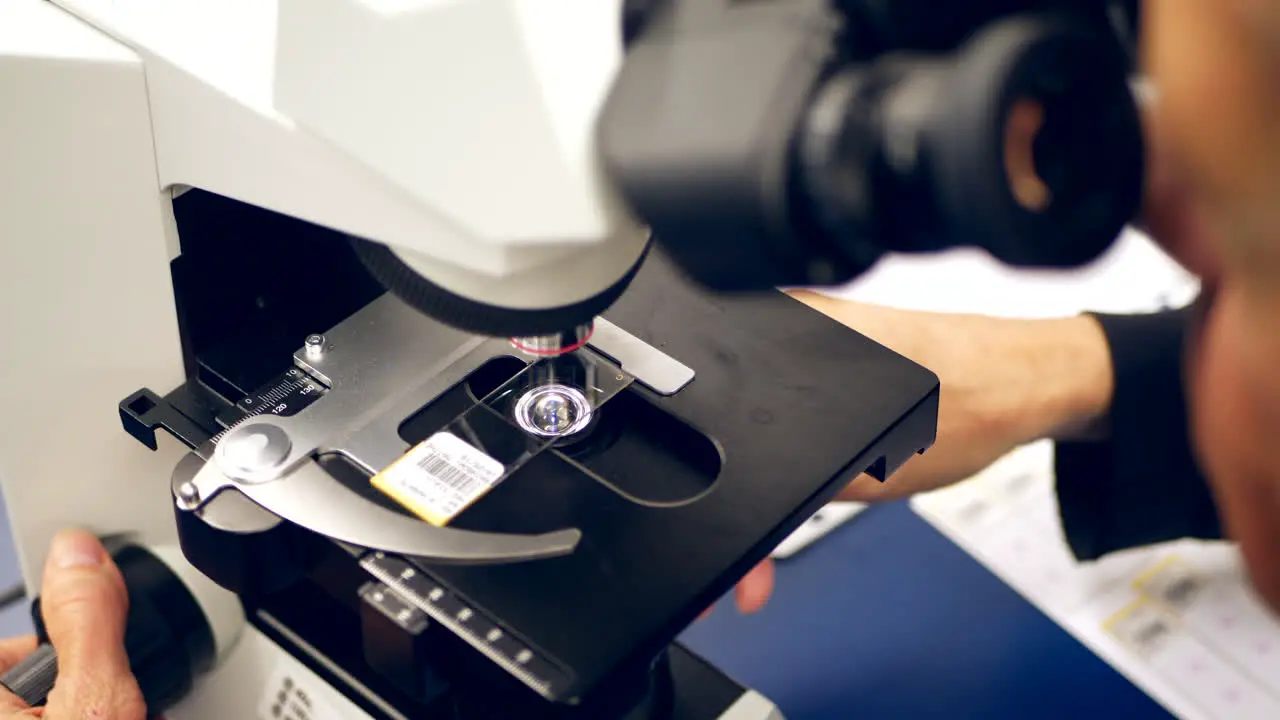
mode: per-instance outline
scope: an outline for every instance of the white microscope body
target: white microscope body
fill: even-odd
[[[573,303],[617,281],[642,253],[648,237],[622,210],[598,168],[592,126],[622,54],[618,0],[75,0],[8,0],[0,5],[0,391],[0,474],[25,581],[36,588],[49,539],[60,529],[76,525],[99,533],[130,532],[149,545],[171,545],[175,536],[168,477],[185,449],[167,438],[151,453],[123,434],[114,406],[128,391],[146,385],[170,387],[184,380],[184,359],[169,263],[182,252],[171,200],[193,187],[394,247],[401,259],[440,286],[467,299],[518,309]],[[314,717],[361,718],[365,715],[256,631],[246,632],[224,667],[170,717],[174,720],[247,718],[268,710],[286,676],[326,710]],[[247,256],[245,273],[266,271]]]

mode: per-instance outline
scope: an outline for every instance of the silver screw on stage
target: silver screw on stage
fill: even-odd
[[[310,357],[317,357],[323,354],[326,340],[325,336],[321,334],[311,334],[306,337],[304,343],[306,354]]]
[[[185,505],[194,505],[199,502],[200,497],[199,488],[193,483],[188,481],[182,483],[178,489],[178,497]]]

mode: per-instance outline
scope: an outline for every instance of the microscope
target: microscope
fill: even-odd
[[[1137,212],[1144,152],[1132,90],[1135,8],[1104,0],[993,0],[952,3],[857,0],[10,0],[0,11],[0,232],[0,327],[5,357],[0,375],[0,475],[27,585],[35,590],[50,535],[74,525],[154,550],[206,614],[186,612],[169,641],[204,648],[180,697],[148,698],[167,718],[761,720],[783,717],[777,707],[680,645],[678,634],[858,473],[883,479],[934,441],[940,384],[934,374],[774,289],[847,283],[887,254],[974,245],[1015,266],[1074,267],[1097,257]]]

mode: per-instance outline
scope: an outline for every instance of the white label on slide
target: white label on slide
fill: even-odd
[[[439,432],[412,449],[405,455],[373,478],[372,484],[431,524],[443,526],[469,505],[487,492],[503,476],[505,469],[502,463],[448,432]]]

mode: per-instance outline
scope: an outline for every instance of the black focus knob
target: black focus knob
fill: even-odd
[[[57,673],[57,662],[56,653],[51,644],[43,643],[34,651],[7,672],[0,680],[3,686],[30,706],[35,707],[43,704],[54,684]]]
[[[123,576],[129,597],[129,608],[124,641],[131,669],[138,682],[150,716],[158,715],[176,704],[191,688],[196,677],[212,667],[216,656],[214,632],[200,604],[185,584],[169,566],[150,551],[134,545],[125,545],[111,553]],[[40,643],[37,649],[0,678],[0,683],[32,707],[43,706],[57,676],[57,656],[44,627],[40,601],[38,597],[32,604],[32,616]]]

